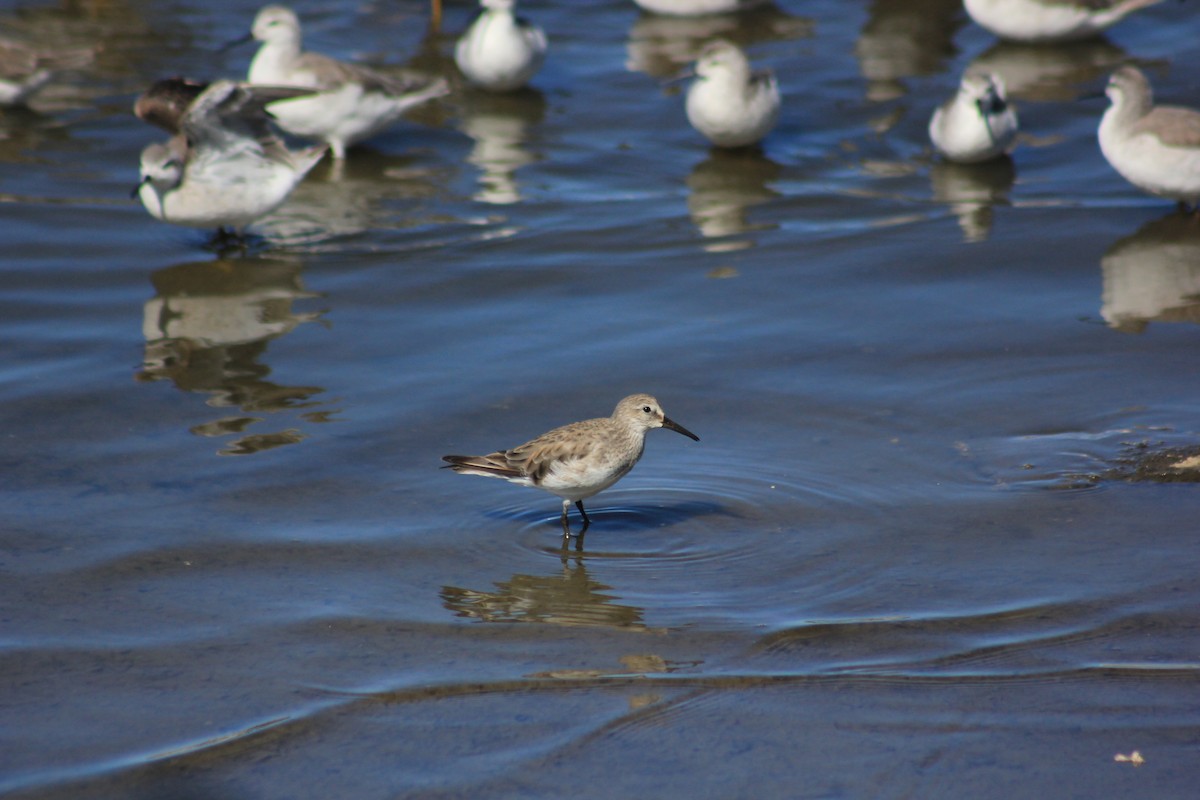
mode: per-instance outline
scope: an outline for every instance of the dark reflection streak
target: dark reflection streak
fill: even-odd
[[[145,762],[159,761],[182,757],[197,753],[249,737],[282,725],[293,720],[293,716],[287,715],[268,720],[245,728],[208,739],[186,744],[173,749],[149,755],[141,759]]]
[[[69,796],[81,796],[70,791],[75,786],[90,793],[103,789],[104,784],[112,783],[110,796],[133,797],[145,796],[131,788],[130,777],[139,773],[150,782],[156,784],[164,772],[185,768],[194,769],[212,762],[223,762],[299,731],[290,725],[305,722],[296,715],[289,714],[253,724],[237,730],[154,753],[105,761],[74,772],[67,778],[60,769],[42,776],[35,775],[24,781],[24,786],[5,788],[28,789],[51,787]]]
[[[1199,681],[1200,664],[1192,666],[1124,666],[1102,665],[1020,674],[983,674],[935,675],[915,673],[839,674],[775,674],[698,676],[681,674],[617,674],[606,676],[525,679],[451,684],[368,692],[312,686],[307,691],[332,702],[263,722],[238,731],[144,758],[121,769],[105,768],[105,779],[125,788],[134,772],[142,772],[145,779],[157,778],[162,771],[193,770],[212,763],[225,762],[273,748],[278,751],[285,740],[315,735],[333,716],[342,717],[374,704],[395,705],[497,694],[539,694],[614,689],[693,690],[666,703],[654,703],[627,714],[568,746],[577,747],[633,720],[662,713],[707,692],[810,686],[924,685],[941,686],[1009,686],[1073,681],[1102,683],[1122,679],[1138,681]],[[69,784],[87,784],[90,790],[96,788],[96,774],[69,781],[54,780],[57,789],[66,790]],[[334,702],[334,698],[345,698],[345,703]]]

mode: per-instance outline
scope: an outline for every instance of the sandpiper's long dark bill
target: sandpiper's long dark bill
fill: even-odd
[[[562,498],[562,522],[564,543],[571,537],[568,515],[570,505],[574,502],[584,520],[579,536],[583,535],[591,524],[582,502],[614,484],[632,469],[643,453],[646,432],[654,428],[667,428],[697,441],[699,437],[667,417],[656,399],[648,394],[634,394],[620,400],[610,417],[590,419],[559,427],[517,447],[480,456],[447,455],[448,468],[462,474],[501,478],[516,484],[542,489]]]

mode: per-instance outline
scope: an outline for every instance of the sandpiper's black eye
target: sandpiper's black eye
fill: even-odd
[[[652,411],[651,407],[647,405],[648,406],[643,406],[643,412],[648,414]]]

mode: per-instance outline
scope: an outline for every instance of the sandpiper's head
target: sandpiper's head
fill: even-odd
[[[673,430],[694,440],[699,441],[699,437],[666,417],[656,398],[647,394],[635,394],[624,398],[618,404],[613,413],[613,418],[621,421],[635,428],[646,430],[661,427]]]
[[[1149,110],[1152,103],[1152,90],[1149,82],[1144,73],[1135,66],[1128,65],[1120,68],[1112,74],[1105,88],[1105,93],[1114,106],[1124,104],[1141,109]]]
[[[695,70],[696,75],[703,79],[724,76],[747,78],[750,72],[750,64],[745,54],[735,45],[725,40],[714,40],[702,48],[696,63]]]
[[[165,191],[175,187],[183,180],[183,155],[178,148],[173,146],[173,142],[167,143],[153,143],[146,146],[141,153],[140,164],[141,185],[150,184],[158,191]]]
[[[1003,80],[997,75],[990,73],[973,73],[965,74],[960,83],[959,91],[960,96],[977,106],[982,114],[987,115],[1005,112],[1007,106],[1007,102]]]
[[[301,35],[300,22],[296,15],[290,8],[280,5],[270,5],[262,8],[256,16],[252,26],[252,35],[255,40],[266,42],[276,42],[299,41]]]

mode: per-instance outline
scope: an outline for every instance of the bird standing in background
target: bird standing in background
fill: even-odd
[[[514,15],[515,0],[481,0],[482,11],[458,41],[455,48],[455,61],[464,76],[474,85],[490,91],[511,91],[523,87],[541,67],[547,50],[547,39],[542,29]]]
[[[969,73],[964,75],[956,94],[937,109],[932,116],[929,126],[929,135],[936,148],[949,160],[960,163],[976,163],[996,158],[1008,152],[1015,142],[1019,127],[1016,112],[1005,96],[1004,84],[998,75]]]
[[[398,120],[405,111],[428,100],[447,94],[449,90],[444,79],[412,75],[403,77],[386,76],[362,66],[346,63],[320,54],[303,51],[300,22],[292,10],[279,4],[261,8],[256,16],[249,36],[232,43],[237,44],[250,38],[263,42],[250,64],[248,80],[254,84],[308,88],[307,96],[274,103],[270,110],[278,125],[291,134],[326,141],[335,159],[343,160],[347,148],[378,133]]]
[[[1102,153],[1115,170],[1130,183],[1151,194],[1175,200],[1195,209],[1200,201],[1200,111],[1180,106],[1154,106],[1151,85],[1140,69],[1126,65],[1112,74],[1105,90],[1111,104],[1102,117],[1098,130],[1098,138]]]
[[[716,40],[703,47],[695,66],[695,77],[686,94],[686,114],[691,125],[717,146],[734,148],[756,144],[772,130],[778,119],[781,101],[776,79],[769,70],[753,72],[745,54],[736,46],[724,40]]]
[[[223,79],[208,86],[178,79],[157,83],[134,104],[137,115],[176,134],[168,142],[148,145],[141,155],[141,179],[135,192],[150,215],[163,221],[193,227],[232,228],[239,236],[245,227],[282,205],[295,186],[320,159],[327,148],[322,145],[295,152],[289,151],[270,129],[265,104],[304,94],[305,90],[276,87],[252,87]]]

